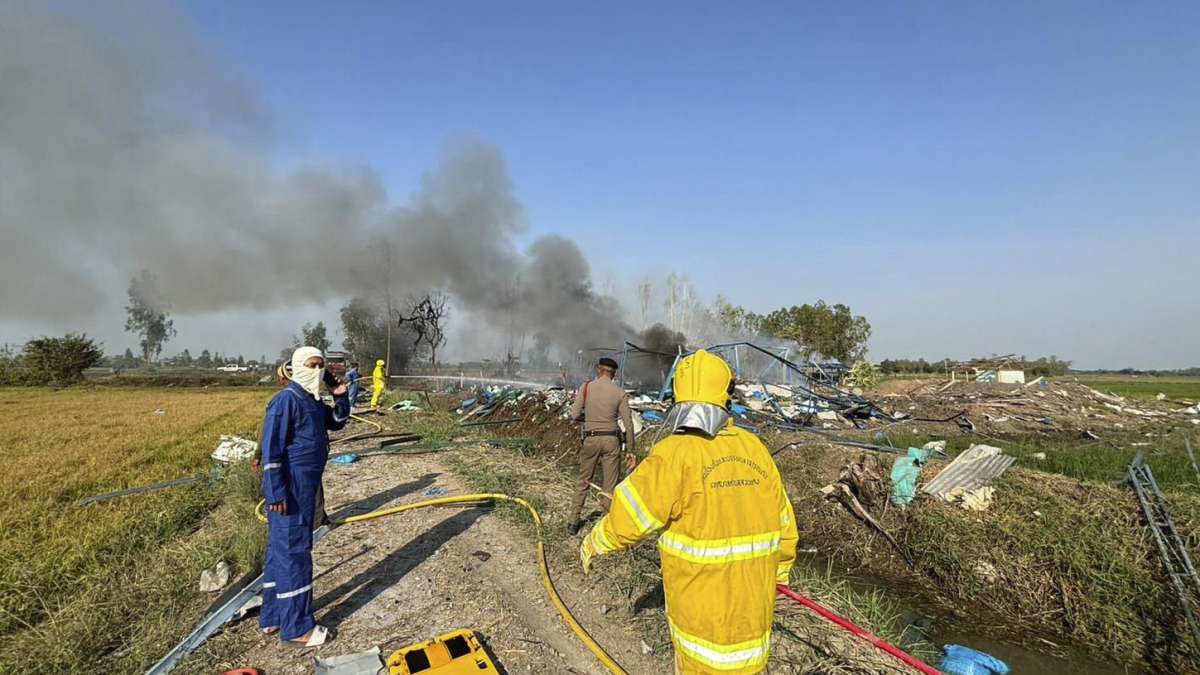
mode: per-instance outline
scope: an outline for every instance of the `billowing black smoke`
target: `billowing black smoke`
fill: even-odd
[[[541,335],[565,352],[589,343],[616,344],[630,335],[615,301],[593,291],[590,268],[575,243],[558,236],[545,237],[520,251],[514,241],[525,225],[501,151],[479,139],[456,142],[403,206],[393,207],[377,176],[370,169],[315,166],[280,175],[261,149],[269,144],[255,97],[232,78],[207,65],[183,20],[162,6],[121,3],[94,13],[93,22],[18,0],[0,6],[0,226],[9,255],[0,269],[0,317],[56,325],[83,325],[118,310],[130,278],[146,269],[158,279],[159,292],[176,316],[228,310],[271,309],[357,296],[377,298],[384,283],[402,294],[444,288],[459,308],[493,327],[516,326],[526,335]]]
[[[627,384],[640,384],[644,389],[660,387],[669,371],[677,355],[687,350],[687,339],[683,334],[658,323],[643,331],[629,341],[638,348],[632,348],[625,353],[626,365],[625,379]]]

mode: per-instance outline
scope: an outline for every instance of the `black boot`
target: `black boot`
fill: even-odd
[[[582,527],[583,523],[582,521],[577,519],[571,522],[568,526],[568,531],[571,536],[577,535]]]

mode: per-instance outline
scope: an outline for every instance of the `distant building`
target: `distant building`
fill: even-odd
[[[1024,384],[1026,380],[1024,370],[1020,361],[1016,359],[1015,354],[1006,356],[960,362],[951,371],[952,380],[974,381],[984,383],[1015,384]]]

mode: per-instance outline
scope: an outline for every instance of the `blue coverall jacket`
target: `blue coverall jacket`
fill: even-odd
[[[268,511],[269,532],[264,572],[263,597],[260,625],[265,628],[279,626],[282,640],[290,640],[303,636],[316,625],[312,610],[312,549],[315,500],[329,452],[328,431],[341,429],[349,418],[350,400],[346,395],[336,397],[332,408],[319,401],[297,384],[292,381],[273,397],[266,410],[261,441],[264,492],[266,504],[286,502],[286,514]]]
[[[351,406],[357,401],[357,397],[359,390],[358,380],[362,377],[356,368],[352,368],[347,371],[347,379],[349,383],[349,399]]]

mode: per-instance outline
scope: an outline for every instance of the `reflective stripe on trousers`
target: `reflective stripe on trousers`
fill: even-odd
[[[770,629],[759,638],[728,645],[722,645],[687,633],[679,629],[668,616],[670,632],[675,647],[681,655],[716,670],[734,670],[765,666],[769,655],[770,637]]]

